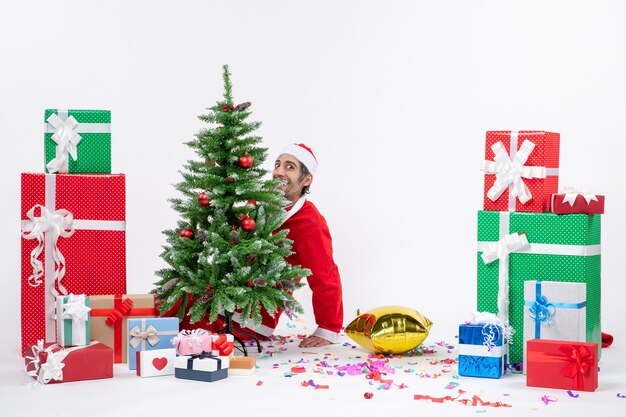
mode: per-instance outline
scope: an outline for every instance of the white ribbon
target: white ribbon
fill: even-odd
[[[591,193],[587,190],[580,188],[567,186],[562,188],[561,194],[565,194],[563,200],[563,204],[568,203],[573,206],[578,195],[582,195],[589,206],[591,201],[598,201],[597,196]]]
[[[194,354],[200,354],[203,350],[207,352],[211,350],[213,338],[211,332],[205,329],[194,329],[192,330],[184,330],[179,332],[178,335],[171,339],[172,345],[176,347],[179,354],[178,350],[180,345],[190,348]],[[181,349],[182,350],[186,351],[188,350]]]
[[[479,312],[475,311],[472,314],[471,324],[483,324],[485,329],[490,326],[496,326],[502,334],[503,338],[503,343],[507,343],[512,344],[512,337],[515,331],[509,324],[494,314],[489,312]]]
[[[530,246],[525,234],[512,233],[499,240],[498,242],[487,242],[485,250],[481,255],[484,263],[487,264],[499,259],[499,278],[498,301],[498,313],[497,317],[504,322],[508,323],[509,309],[509,254],[518,251],[528,248]]]
[[[86,340],[86,327],[89,316],[89,312],[91,308],[86,306],[86,297],[84,294],[78,295],[70,294],[67,300],[63,305],[63,311],[61,314],[61,319],[72,319],[72,345],[80,345],[89,344],[89,340]],[[58,327],[62,327],[62,323],[57,323]]]
[[[516,196],[523,205],[532,198],[532,195],[522,178],[546,178],[546,167],[536,166],[525,166],[526,161],[536,145],[532,142],[526,139],[522,144],[519,150],[514,150],[516,143],[511,142],[511,158],[500,140],[491,147],[495,155],[493,161],[484,160],[481,165],[481,170],[491,174],[496,174],[496,178],[494,184],[487,192],[487,196],[490,200],[495,201],[511,186],[510,193],[514,200]]]
[[[477,345],[459,344],[459,355],[475,356],[482,357],[494,357],[498,358],[502,357],[506,354],[508,354],[508,345],[500,346],[495,346],[488,350],[482,345]]]
[[[31,252],[30,258],[33,269],[33,273],[28,279],[29,284],[34,287],[39,286],[42,282],[41,278],[44,274],[43,263],[38,259],[44,248],[44,237],[50,238],[52,257],[55,266],[54,281],[58,286],[59,290],[63,295],[68,293],[60,282],[65,274],[65,258],[58,248],[57,243],[59,237],[69,237],[73,235],[74,231],[72,213],[64,209],[52,211],[45,207],[40,205],[34,205],[27,213],[28,219],[23,226],[22,237],[29,240],[36,239],[38,244]],[[52,290],[56,297],[59,293],[53,284]],[[35,209],[40,209],[40,216],[35,216]]]
[[[78,157],[77,150],[77,146],[80,142],[82,138],[75,130],[78,125],[78,123],[74,117],[70,116],[64,119],[55,114],[51,114],[47,120],[48,123],[54,132],[51,138],[57,144],[55,152],[55,157],[45,166],[50,173],[65,172],[69,172],[69,155],[76,161]]]
[[[26,359],[31,361],[26,364],[26,371],[27,375],[34,377],[39,384],[46,384],[52,380],[63,381],[63,372],[62,370],[65,365],[63,361],[72,349],[68,350],[64,349],[58,345],[54,344],[45,349],[43,340],[38,340],[37,344],[32,346],[32,352],[33,356],[26,356]],[[47,353],[47,358],[45,363],[41,363],[40,354],[44,352]],[[60,348],[60,350],[53,352],[54,348]],[[33,368],[29,372],[28,368],[32,365]]]

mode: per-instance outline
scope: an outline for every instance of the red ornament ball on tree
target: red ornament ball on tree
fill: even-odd
[[[189,228],[185,228],[179,233],[180,237],[191,239],[194,237],[194,232]]]
[[[200,205],[204,206],[208,206],[210,205],[210,201],[206,193],[204,192],[203,192],[199,194],[198,199]]]
[[[241,226],[244,231],[253,231],[256,225],[254,219],[250,218],[251,217],[247,217],[241,221]]]
[[[254,285],[252,281],[248,281],[246,285],[249,287],[252,287]]]
[[[247,154],[240,157],[238,162],[239,166],[245,169],[252,167],[253,163],[253,157]]]
[[[210,284],[207,284],[206,289],[206,291],[210,291],[212,287],[211,286]]]

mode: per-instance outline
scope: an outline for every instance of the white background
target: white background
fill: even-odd
[[[295,140],[310,144],[321,163],[310,196],[328,221],[343,282],[346,325],[357,311],[394,303],[416,308],[435,322],[433,332],[450,336],[476,306],[476,211],[482,207],[483,177],[478,167],[484,153],[484,135],[486,130],[535,129],[561,133],[560,185],[578,185],[607,196],[606,214],[602,218],[602,329],[617,336],[617,349],[626,337],[622,298],[626,192],[623,145],[626,134],[626,3],[617,0],[575,1],[236,1],[0,1],[0,127],[2,146],[0,263],[3,267],[4,295],[0,304],[1,343],[17,361],[19,345],[20,172],[43,172],[43,113],[46,108],[111,109],[113,124],[113,172],[127,174],[127,264],[129,293],[148,293],[161,265],[162,230],[174,227],[178,214],[168,205],[183,162],[196,156],[184,144],[204,125],[196,117],[222,97],[222,64],[230,64],[236,102],[252,101],[252,119],[264,123],[259,132],[270,151],[267,169],[282,146]],[[300,298],[310,312],[310,293],[301,289]]]

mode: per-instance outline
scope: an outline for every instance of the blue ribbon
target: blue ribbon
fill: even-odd
[[[204,359],[208,358],[213,359],[217,361],[217,370],[221,370],[221,359],[218,357],[210,353],[204,351],[202,352],[203,353],[190,355],[187,361],[187,369],[189,370],[193,370],[193,361],[196,359]]]
[[[535,322],[535,338],[540,340],[541,327],[541,323],[545,323],[550,326],[554,320],[552,320],[557,308],[568,308],[579,309],[586,306],[586,301],[576,303],[550,302],[546,296],[542,295],[541,285],[543,281],[536,281],[535,294],[535,301],[525,301],[524,305],[530,307],[530,316]]]

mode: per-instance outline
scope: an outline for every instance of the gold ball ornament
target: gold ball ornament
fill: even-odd
[[[362,347],[375,353],[398,354],[412,350],[421,344],[426,338],[433,324],[429,319],[419,312],[411,308],[399,306],[385,306],[372,309],[362,314],[357,311],[357,316],[345,329],[345,334]]]

